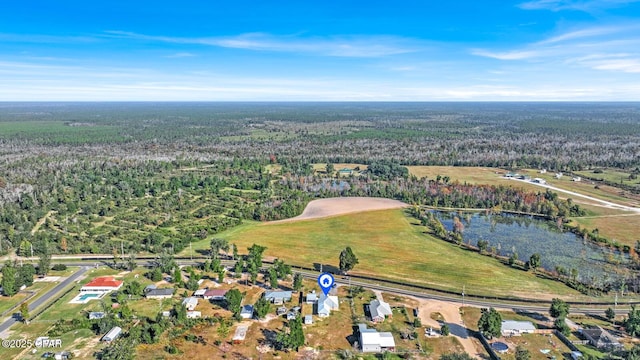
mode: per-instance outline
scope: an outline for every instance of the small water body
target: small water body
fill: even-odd
[[[458,217],[464,226],[463,235],[463,242],[477,246],[478,240],[485,240],[489,243],[488,248],[490,252],[493,247],[499,255],[510,256],[514,251],[518,254],[519,260],[526,261],[535,253],[540,253],[542,267],[551,271],[555,270],[557,266],[562,266],[569,271],[574,268],[578,270],[578,280],[605,284],[613,282],[626,272],[623,265],[616,265],[611,262],[622,264],[628,263],[628,257],[624,254],[614,250],[597,246],[572,233],[559,230],[556,224],[545,219],[528,216],[505,214],[464,213],[454,212],[442,212],[434,211],[434,215],[441,221],[447,230],[453,230],[454,217]]]

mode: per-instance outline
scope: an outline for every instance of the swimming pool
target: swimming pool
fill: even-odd
[[[100,294],[90,293],[88,294],[84,294],[79,296],[78,299],[82,301],[86,301],[88,299],[93,298],[97,298],[101,295]]]

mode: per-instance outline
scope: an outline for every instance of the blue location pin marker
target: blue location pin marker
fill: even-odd
[[[318,278],[318,283],[322,290],[325,295],[326,297],[333,286],[335,282],[334,277],[329,273],[322,273]]]

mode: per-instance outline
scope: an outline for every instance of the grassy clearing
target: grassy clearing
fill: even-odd
[[[506,340],[504,339],[499,339],[513,345],[514,348],[519,345],[529,350],[531,356],[531,360],[546,360],[553,356],[558,359],[562,359],[564,354],[570,354],[571,350],[558,338],[554,335],[532,334],[526,334],[522,336],[512,337]],[[501,358],[507,360],[515,360],[515,350],[511,350],[502,356],[501,354]],[[547,355],[541,353],[540,350],[546,350],[551,350]]]
[[[572,220],[584,228],[593,229],[597,229],[601,235],[607,237],[608,239],[615,240],[621,243],[632,247],[635,246],[636,241],[640,240],[640,214],[636,215],[630,216],[613,216],[585,218],[573,218]]]
[[[537,278],[531,273],[509,268],[492,259],[462,249],[422,233],[423,229],[404,215],[402,210],[386,210],[360,213],[318,220],[248,226],[240,230],[217,234],[238,245],[241,251],[255,243],[267,246],[266,256],[279,257],[294,265],[311,266],[316,263],[337,266],[340,251],[347,246],[352,247],[360,262],[354,270],[354,274],[376,276],[389,279],[408,281],[449,290],[458,290],[465,284],[468,293],[491,295],[553,294],[559,296],[580,297],[578,293],[557,282]],[[515,289],[511,284],[520,284]]]
[[[596,173],[592,170],[582,171],[576,171],[575,173],[581,176],[607,181],[614,183],[619,183],[627,185],[640,185],[640,178],[632,179],[629,178],[631,174],[628,172],[624,172],[612,169],[606,169],[600,173]]]

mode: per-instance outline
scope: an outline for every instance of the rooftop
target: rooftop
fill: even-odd
[[[111,287],[116,288],[121,286],[123,282],[118,280],[116,280],[112,277],[99,277],[94,279],[82,287]]]

